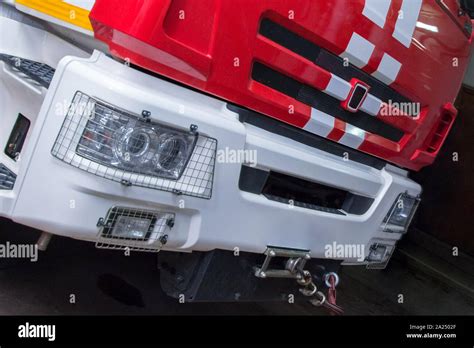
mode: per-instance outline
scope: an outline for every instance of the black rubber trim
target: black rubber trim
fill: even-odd
[[[261,22],[259,33],[263,36],[280,45],[309,60],[322,68],[347,81],[356,78],[366,83],[370,86],[370,93],[383,101],[391,100],[392,102],[403,103],[412,103],[410,100],[382,82],[351,64],[344,64],[344,59],[326,50],[269,19],[265,18]]]
[[[304,84],[269,67],[259,62],[255,62],[252,71],[252,79],[293,98],[301,102],[339,119],[373,134],[377,134],[385,138],[395,142],[400,141],[404,134],[403,131],[383,122],[372,116],[360,110],[354,113],[348,111],[341,107],[340,101],[333,97],[319,90]]]
[[[332,141],[301,129],[248,109],[231,104],[227,104],[228,109],[239,114],[239,120],[243,123],[247,123],[267,131],[293,140],[303,144],[334,155],[359,163],[372,167],[379,170],[383,169],[387,163],[383,160],[353,149],[349,147],[333,142]]]
[[[247,166],[242,166],[240,175],[239,180],[239,190],[255,194],[261,194],[271,172]]]

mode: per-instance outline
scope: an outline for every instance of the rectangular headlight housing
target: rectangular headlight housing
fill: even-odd
[[[185,131],[164,125],[151,119],[150,115],[140,116],[123,110],[104,102],[86,95],[77,91],[52,150],[52,155],[74,166],[99,176],[131,186],[133,185],[152,188],[204,198],[211,198],[217,144],[216,140],[193,131]]]
[[[419,204],[420,198],[411,196],[406,193],[401,193],[397,198],[389,212],[385,217],[383,221],[382,227],[384,232],[399,233],[406,233],[413,217]]]
[[[154,122],[147,122],[142,118],[117,110],[95,101],[91,115],[82,134],[76,150],[77,154],[110,167],[115,167],[126,171],[176,180],[180,178],[193,151],[197,140],[197,134],[173,129]]]

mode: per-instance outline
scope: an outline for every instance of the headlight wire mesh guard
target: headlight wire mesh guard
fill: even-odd
[[[106,110],[114,119],[129,118],[135,121],[143,122],[143,126],[152,126],[161,127],[176,132],[180,132],[179,130],[162,125],[154,120],[144,118],[77,91],[69,108],[51,152],[53,156],[75,167],[95,175],[130,186],[137,186],[155,189],[201,198],[209,199],[212,195],[212,189],[216,156],[217,140],[198,133],[193,150],[188,159],[184,169],[177,180],[164,178],[157,175],[143,174],[133,168],[127,169],[119,168],[105,164],[93,158],[88,158],[78,151],[85,139],[91,141],[86,134],[91,122],[95,122],[96,110]],[[104,127],[106,131],[100,135],[103,139],[108,128]],[[112,136],[108,135],[110,141]]]

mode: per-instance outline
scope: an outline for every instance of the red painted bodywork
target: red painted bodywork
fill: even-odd
[[[402,0],[392,0],[384,28],[379,27],[361,14],[366,0],[291,0],[120,0],[97,0],[90,16],[96,37],[108,44],[112,53],[135,64],[206,92],[298,127],[304,127],[311,115],[311,107],[251,79],[252,62],[259,61],[295,79],[321,90],[325,89],[330,79],[330,72],[258,34],[259,24],[262,18],[269,18],[310,41],[338,55],[344,52],[354,31],[376,45],[375,52],[363,70],[370,74],[376,70],[385,51],[403,64],[396,80],[391,84],[392,88],[413,101],[421,103],[422,111],[419,118],[376,116],[405,133],[398,143],[375,134],[365,133],[365,140],[357,149],[409,169],[417,170],[433,162],[456,117],[456,111],[452,105],[460,87],[469,59],[471,39],[462,29],[467,17],[458,18],[456,0],[444,0],[445,9],[435,0],[424,0],[418,21],[436,27],[437,32],[416,27],[411,45],[408,49],[392,37]],[[334,130],[326,138],[336,140],[344,134],[345,122],[336,119]],[[294,113],[288,113],[290,105],[294,106]]]

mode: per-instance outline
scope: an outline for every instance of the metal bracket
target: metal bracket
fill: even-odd
[[[267,247],[265,253],[266,257],[262,267],[255,267],[255,276],[261,278],[288,278],[297,279],[301,278],[304,271],[304,267],[307,261],[311,259],[311,256],[308,250],[287,249],[274,247]],[[284,269],[269,269],[272,259],[276,257],[287,258]]]

